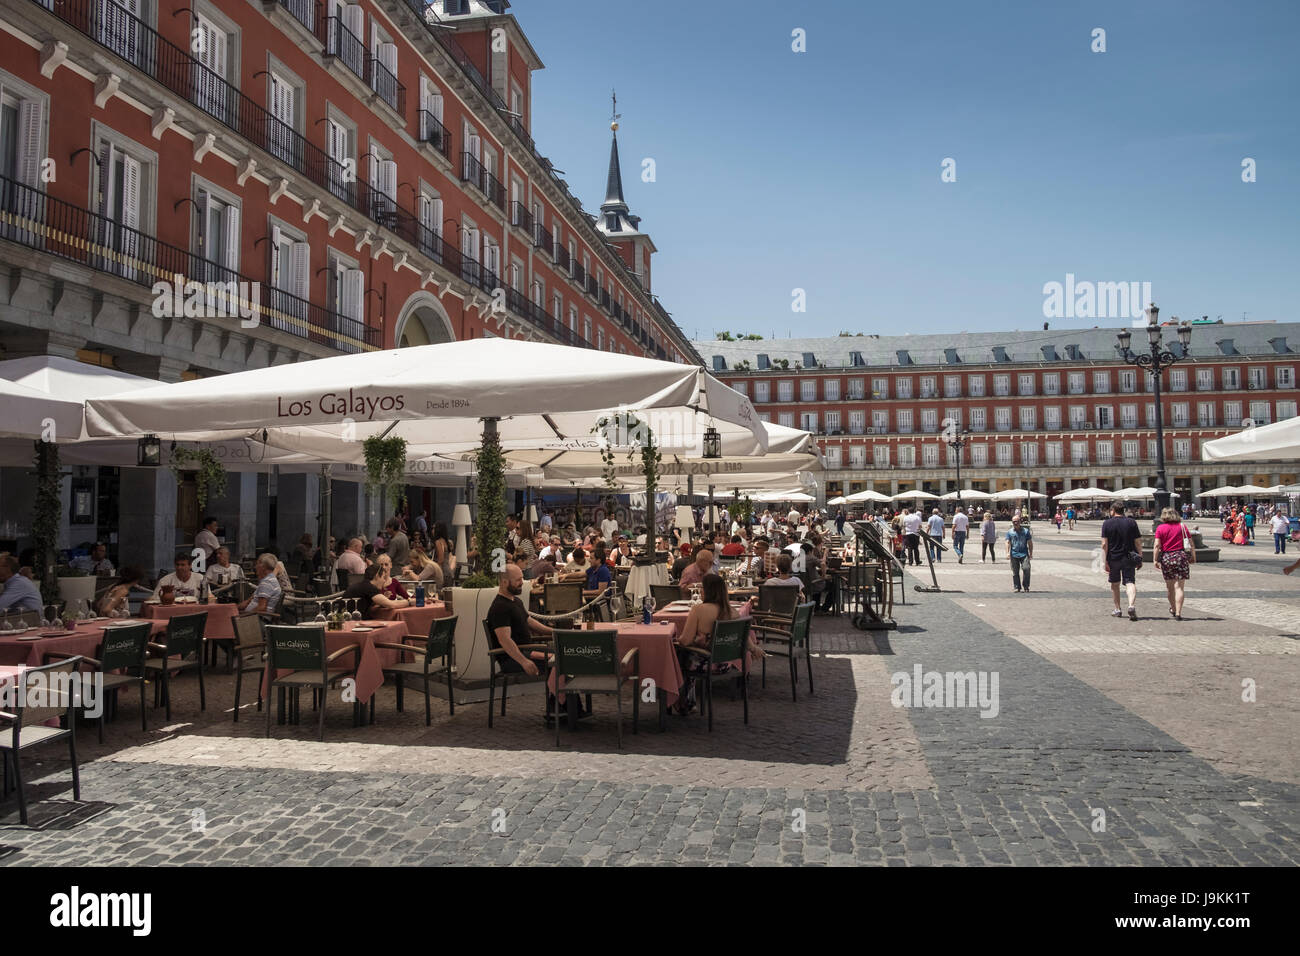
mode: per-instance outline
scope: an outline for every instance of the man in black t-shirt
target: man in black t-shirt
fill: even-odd
[[[363,619],[371,619],[374,607],[399,608],[410,606],[410,599],[392,598],[384,592],[391,580],[384,566],[377,562],[367,567],[365,574],[365,579],[350,587],[342,595],[343,599],[358,599],[358,607]]]
[[[499,662],[503,671],[510,673],[526,673],[534,677],[540,672],[532,655],[519,649],[520,645],[534,643],[534,635],[548,637],[553,633],[551,628],[529,617],[526,609],[519,597],[523,590],[523,574],[517,565],[511,564],[499,576],[499,592],[490,607],[487,618],[492,649],[503,648],[506,652]],[[533,652],[541,660],[546,659],[543,652]]]
[[[1122,582],[1127,592],[1128,600],[1128,614],[1131,620],[1137,620],[1135,605],[1136,601],[1135,564],[1131,554],[1141,551],[1141,534],[1137,521],[1124,515],[1122,504],[1116,501],[1111,507],[1111,517],[1104,521],[1101,530],[1101,545],[1104,550],[1105,567],[1111,587],[1114,608],[1111,613],[1113,617],[1121,617],[1120,590]]]

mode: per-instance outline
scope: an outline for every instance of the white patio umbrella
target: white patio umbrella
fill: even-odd
[[[1100,500],[1107,500],[1116,496],[1107,489],[1087,487],[1085,488],[1075,488],[1056,496],[1056,500],[1066,502]]]
[[[1145,486],[1138,488],[1122,488],[1113,493],[1113,497],[1117,498],[1136,499],[1153,499],[1158,490],[1150,486]],[[1177,493],[1170,491],[1169,494],[1171,498],[1175,498],[1180,497]]]
[[[813,496],[799,490],[787,490],[783,491],[765,492],[752,497],[755,502],[766,503],[779,503],[789,502],[808,503],[816,500]]]
[[[1011,488],[992,494],[990,498],[997,501],[1039,499],[1048,497],[1043,494],[1023,489]]]
[[[886,500],[938,500],[938,496],[922,491],[909,491],[901,492],[892,496]]]
[[[1300,459],[1300,417],[1293,417],[1276,423],[1246,428],[1234,434],[1202,444],[1202,460],[1207,461],[1254,460],[1267,461]]]
[[[959,492],[953,491],[940,496],[940,500],[951,501],[958,500],[959,496],[963,500],[988,500],[993,496],[989,493],[973,489],[964,489]]]
[[[43,355],[0,361],[0,402],[4,402],[5,414],[0,426],[0,435],[21,438],[40,438],[49,435],[43,420],[52,420],[54,427],[53,441],[62,444],[87,440],[83,419],[84,403],[90,399],[146,388],[160,383],[146,378],[57,356]]]
[[[1234,496],[1241,493],[1240,489],[1235,486],[1222,486],[1206,491],[1200,492],[1196,497],[1207,497]]]
[[[837,507],[848,503],[847,499],[843,496],[837,496],[828,500],[826,503],[828,507]]]
[[[408,458],[419,458],[453,449],[473,448],[480,442],[484,418],[499,419],[498,432],[504,447],[535,448],[546,442],[591,438],[591,428],[602,415],[625,409],[637,410],[657,434],[703,432],[699,420],[748,428],[760,453],[766,451],[767,436],[749,400],[696,366],[604,353],[565,346],[491,338],[338,356],[167,385],[90,401],[86,425],[92,436],[133,437],[150,434],[197,440],[262,437],[274,447],[345,461],[363,461],[361,444],[366,437],[400,437],[408,441]]]
[[[1237,492],[1242,495],[1265,495],[1269,494],[1269,489],[1253,484],[1248,484],[1238,487]]]
[[[852,503],[857,503],[867,501],[882,503],[895,500],[889,496],[870,489],[868,489],[845,496],[846,501]]]

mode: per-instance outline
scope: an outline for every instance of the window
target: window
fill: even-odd
[[[8,74],[0,72],[0,175],[41,191],[46,187],[41,181],[41,161],[46,155],[47,117],[47,97],[35,89],[12,79]],[[28,190],[5,190],[0,195],[0,208],[27,217],[38,211],[31,206],[40,201]],[[34,244],[36,237],[30,232],[0,221],[0,237],[16,239],[27,244]]]
[[[1122,455],[1124,464],[1129,465],[1138,464],[1139,442],[1135,439],[1127,439],[1122,441],[1121,446]]]
[[[778,414],[778,423],[783,426],[788,427],[793,427],[793,413],[789,412],[782,412]]]
[[[97,152],[100,158],[92,176],[96,181],[92,187],[102,198],[101,212],[107,221],[100,242],[117,254],[100,259],[97,267],[133,281],[140,277],[135,257],[141,254],[140,242],[141,234],[153,232],[154,211],[150,201],[156,196],[157,154],[106,128],[96,125]],[[4,139],[15,139],[16,133],[6,132]]]
[[[1095,407],[1094,411],[1095,415],[1094,422],[1095,426],[1099,429],[1110,429],[1114,427],[1113,410],[1113,406],[1106,406],[1100,405]]]
[[[274,67],[269,73],[269,113],[280,122],[270,124],[267,139],[267,149],[273,156],[290,165],[294,165],[299,153],[298,138],[296,134],[298,127],[299,104],[301,100],[300,86],[294,82],[286,72]]]
[[[910,399],[912,396],[912,379],[909,377],[900,377],[895,380],[895,387],[896,397],[900,399]]]
[[[583,339],[589,342],[591,339],[591,328],[592,322],[590,317],[584,316],[583,323]],[[790,423],[782,421],[782,424],[788,424]]]
[[[755,381],[754,386],[754,402],[765,403],[769,401],[770,385],[769,381]]]
[[[825,401],[838,401],[840,390],[840,379],[828,379],[823,381],[823,397]]]
[[[1153,403],[1147,403],[1145,409],[1146,427],[1151,428],[1155,428],[1156,416],[1156,405]]]
[[[996,461],[997,465],[1003,467],[1013,465],[1013,458],[1014,446],[1010,443],[1003,442],[996,445]]]
[[[963,420],[963,410],[959,407],[944,408],[944,417],[941,423],[942,427],[946,430],[952,428],[959,430],[961,429]]]
[[[857,435],[863,434],[865,430],[865,411],[856,410],[849,413],[849,428],[850,434]]]
[[[983,397],[985,393],[985,375],[970,375],[967,380],[968,388],[968,395],[971,397]]]
[[[841,446],[836,445],[823,448],[823,458],[826,468],[834,470],[841,468]]]
[[[920,380],[920,397],[924,399],[937,397],[936,377],[932,376],[922,376]]]
[[[229,68],[234,58],[236,43],[225,27],[219,24],[210,12],[195,10],[193,14],[191,36],[191,49],[194,56],[192,98],[196,106],[225,123],[230,124],[233,118],[230,114],[232,105],[225,82],[235,72]]]
[[[597,328],[597,341],[596,345],[598,350],[604,350],[604,330]]]
[[[1283,400],[1276,403],[1277,418],[1280,421],[1296,417],[1297,402],[1293,400]]]
[[[1043,392],[1047,395],[1056,395],[1060,393],[1060,374],[1056,372],[1043,374]]]
[[[866,450],[865,446],[851,446],[849,450],[849,466],[853,469],[864,469],[866,466]]]
[[[1021,464],[1027,467],[1035,467],[1038,463],[1038,444],[1031,442],[1026,442],[1020,444]]]
[[[800,428],[804,430],[815,434],[818,433],[818,413],[814,412],[806,412],[800,414]]]
[[[988,444],[979,443],[970,445],[971,457],[971,463],[974,468],[986,467],[988,463]]]
[[[1179,439],[1177,438],[1173,440],[1173,453],[1175,462],[1182,463],[1186,463],[1190,461],[1190,457],[1191,439]]]
[[[813,402],[817,400],[817,384],[816,380],[807,379],[800,382],[800,400],[804,402]]]
[[[1097,465],[1108,465],[1113,464],[1113,442],[1109,440],[1105,440],[1096,442]]]
[[[305,321],[307,317],[307,303],[310,293],[310,245],[305,241],[306,236],[274,222],[271,231],[269,276],[272,288],[271,299],[274,308]],[[343,297],[341,285],[337,292],[340,303]]]
[[[364,322],[364,275],[355,262],[335,250],[330,250],[328,254],[327,285],[327,301],[330,311],[342,318],[357,322]]]
[[[747,386],[747,382],[742,380],[742,381],[730,382],[728,386],[742,395],[747,395],[748,391]]]
[[[378,221],[390,221],[392,212],[395,208],[398,179],[396,162],[392,160],[391,154],[376,141],[371,138],[368,153],[370,196],[370,216]]]
[[[915,460],[916,462],[915,449],[913,446],[898,446],[898,463],[900,468],[915,468]]]
[[[1069,372],[1067,381],[1069,394],[1082,394],[1084,391],[1084,372]]]
[[[841,430],[840,415],[840,411],[827,411],[825,414],[825,428],[827,434],[835,434]]]
[[[140,19],[142,13],[140,0],[100,0],[98,7],[99,19],[96,39],[124,59],[137,65],[141,65],[145,55],[145,26]]]
[[[1093,374],[1093,392],[1096,394],[1105,394],[1110,392],[1110,372],[1107,370],[1096,370]]]
[[[1021,431],[1032,431],[1036,429],[1036,408],[1033,406],[1021,406],[1019,409],[1019,426]]]
[[[419,133],[421,142],[428,142],[444,152],[449,150],[444,122],[444,100],[440,90],[427,76],[421,74],[419,80],[420,111]],[[516,198],[523,197],[521,189]]]
[[[767,423],[771,423],[771,418],[770,413],[764,412],[758,415],[760,421]]]
[[[437,194],[426,188],[420,190],[419,211],[420,229],[417,237],[419,249],[439,263],[443,261],[443,252],[440,240],[444,219],[443,215],[444,207],[443,201]],[[517,262],[512,268],[512,286],[518,287],[523,265]]]
[[[926,433],[933,433],[938,431],[938,410],[933,408],[922,409],[921,416],[921,423],[922,431]]]
[[[1225,390],[1234,390],[1240,388],[1240,370],[1235,367],[1226,367],[1222,369],[1222,388]]]
[[[1175,427],[1186,427],[1190,424],[1189,411],[1189,404],[1186,402],[1180,402],[1172,404],[1172,422]]]
[[[897,430],[899,433],[908,434],[912,432],[913,428],[913,413],[911,409],[899,409],[897,412]]]
[[[1187,372],[1185,368],[1175,368],[1170,370],[1170,391],[1186,391],[1188,383],[1187,380]]]
[[[1077,466],[1083,466],[1088,464],[1088,442],[1084,441],[1071,441],[1071,464]]]
[[[1122,369],[1118,374],[1120,391],[1123,393],[1133,393],[1137,391],[1136,374],[1136,369]]]
[[[875,467],[880,468],[888,468],[890,464],[890,446],[882,444],[878,444],[873,447],[873,459]]]
[[[1044,408],[1044,428],[1051,430],[1059,430],[1061,427],[1061,410],[1060,406],[1049,406]]]
[[[1120,413],[1121,427],[1128,429],[1136,428],[1138,425],[1138,419],[1137,406],[1134,404],[1125,404],[1120,406]]]
[[[1215,407],[1213,402],[1197,402],[1197,416],[1198,426],[1203,427],[1213,427],[1215,423]]]
[[[1071,405],[1069,408],[1069,419],[1071,429],[1079,429],[1083,427],[1086,422],[1086,407],[1081,405]]]
[[[568,314],[568,326],[570,331],[576,334],[578,326],[578,310],[576,305],[571,305]]]
[[[997,431],[1010,431],[1012,419],[1012,411],[1010,407],[997,407],[995,410],[995,427]]]
[[[1214,386],[1214,372],[1213,368],[1200,368],[1196,370],[1196,386],[1197,390],[1202,391],[1213,390]]]
[[[889,415],[887,410],[879,409],[872,410],[872,431],[876,434],[886,434],[889,430]]]
[[[848,393],[847,397],[851,400],[861,400],[865,398],[864,378],[850,378],[848,381]]]
[[[1023,396],[1029,396],[1034,394],[1034,375],[1031,373],[1023,373],[1018,376],[1018,384],[1019,394]]]
[[[950,444],[946,444],[946,462],[948,467],[955,467],[958,460],[958,455],[956,449]],[[962,457],[964,463],[964,454]]]
[[[1269,410],[1269,402],[1265,401],[1250,401],[1250,417],[1256,426],[1270,423]]]
[[[1275,376],[1275,383],[1277,388],[1294,388],[1294,368],[1280,366],[1275,368],[1274,372]]]
[[[1155,439],[1147,439],[1147,461],[1155,463],[1157,456],[1158,444]]]
[[[1250,367],[1248,370],[1248,385],[1249,389],[1256,390],[1266,388],[1266,383],[1267,369],[1264,367]]]
[[[1046,464],[1049,466],[1059,466],[1063,464],[1063,443],[1059,441],[1045,443],[1045,452]]]
[[[1224,403],[1224,425],[1230,427],[1240,427],[1242,419],[1242,403],[1239,401],[1228,401]]]
[[[961,393],[961,375],[946,375],[944,379],[944,391],[945,397],[960,397]]]
[[[398,109],[398,80],[397,48],[385,31],[381,29],[372,17],[370,86],[391,107]]]
[[[994,389],[994,396],[1008,396],[1010,393],[1009,375],[1005,374],[998,374],[993,377]]]
[[[789,380],[783,380],[778,382],[778,400],[782,402],[788,402],[793,401],[793,381]]]
[[[986,416],[986,409],[983,407],[974,407],[970,409],[970,427],[972,431],[980,432],[985,431],[987,427]]]
[[[240,208],[234,197],[202,183],[196,189],[194,199],[194,246],[197,257],[204,262],[198,268],[204,271],[205,275],[195,277],[207,282],[237,281],[235,275],[239,270],[240,236]]]
[[[939,446],[936,444],[927,444],[922,447],[922,467],[927,468],[937,468],[939,465]]]

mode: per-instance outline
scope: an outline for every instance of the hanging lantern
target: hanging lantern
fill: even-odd
[[[710,425],[705,431],[703,437],[703,458],[708,459],[718,459],[722,457],[721,446],[721,436],[718,430]]]
[[[138,457],[137,462],[139,466],[148,467],[161,467],[161,441],[157,436],[150,434],[138,440]]]

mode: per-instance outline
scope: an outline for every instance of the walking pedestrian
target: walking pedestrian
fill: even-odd
[[[930,537],[942,542],[945,536],[945,527],[943,518],[938,508],[934,508],[927,524],[928,533]],[[941,562],[942,549],[927,541],[927,551],[931,560]]]
[[[837,510],[835,521],[838,536],[843,536],[844,532],[844,527],[846,520],[846,516],[842,507]]]
[[[1131,620],[1137,621],[1135,572],[1140,564],[1141,534],[1137,522],[1132,518],[1124,515],[1122,503],[1116,502],[1111,505],[1111,516],[1103,523],[1101,531],[1101,544],[1105,551],[1105,567],[1111,587],[1113,600],[1112,616],[1120,618],[1123,614],[1120,604],[1121,584],[1126,588],[1128,599],[1128,614]]]
[[[1067,508],[1065,514],[1067,523],[1070,530],[1075,530],[1076,511],[1073,505]]]
[[[1161,511],[1160,523],[1155,530],[1153,546],[1153,561],[1160,568],[1168,592],[1170,612],[1175,620],[1181,621],[1185,594],[1185,584],[1190,574],[1190,564],[1195,562],[1195,552],[1186,529],[1176,511],[1170,507]]]
[[[1029,591],[1032,553],[1033,548],[1032,533],[1024,524],[1022,516],[1018,513],[1012,518],[1012,528],[1007,532],[1008,556],[1011,567],[1015,592]]]
[[[1254,505],[1246,506],[1245,513],[1245,523],[1246,539],[1253,544],[1255,537],[1255,524],[1256,518]]]
[[[996,556],[995,549],[997,538],[996,524],[990,511],[984,511],[981,527],[981,554],[980,563],[984,563],[985,553],[987,553],[991,563],[996,563]]]
[[[959,504],[954,515],[952,525],[953,549],[956,553],[959,565],[963,563],[965,542],[968,534],[969,518]]]
[[[1061,532],[1064,521],[1064,513],[1059,506],[1056,511],[1053,519],[1058,531],[1058,535]]]
[[[1274,514],[1270,521],[1270,530],[1273,536],[1275,547],[1275,554],[1286,554],[1286,543],[1289,532],[1290,524],[1288,516],[1279,512]]]
[[[907,564],[919,567],[921,563],[919,555],[920,537],[920,531],[922,520],[919,510],[913,511],[904,507],[902,514],[902,526],[907,556]]]

